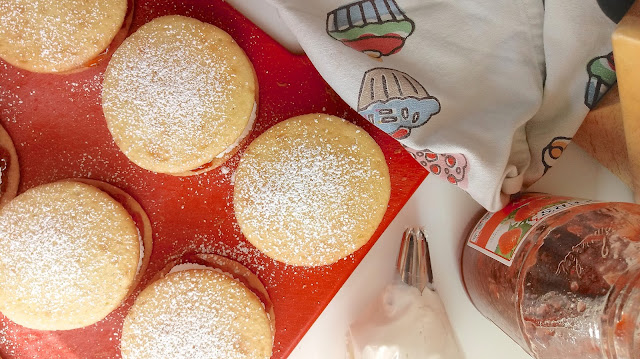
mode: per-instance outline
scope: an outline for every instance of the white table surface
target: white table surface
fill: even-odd
[[[467,359],[529,359],[528,354],[474,308],[466,295],[461,281],[460,264],[460,254],[470,220],[483,209],[463,191],[434,176],[428,176],[369,252],[292,353],[289,359],[340,359],[346,357],[346,335],[348,326],[393,277],[402,232],[408,226],[424,226],[428,232],[433,270],[437,289],[443,301],[455,332]],[[633,201],[633,194],[621,181],[572,143],[557,163],[531,190],[605,201]],[[293,52],[302,52],[295,38],[281,22],[275,10],[264,0],[227,0],[255,23]]]

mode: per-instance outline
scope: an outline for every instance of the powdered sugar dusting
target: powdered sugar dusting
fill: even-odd
[[[0,117],[11,122],[16,122],[16,118],[23,112],[19,108],[24,102],[22,98],[16,94],[14,90],[7,86],[0,86]],[[25,78],[23,73],[19,71],[16,74],[13,78],[7,75],[9,65],[4,62],[0,62],[0,81],[4,82],[9,81],[19,81]],[[34,95],[36,91],[32,91]]]
[[[235,240],[239,241],[236,245],[230,246],[221,241],[220,238],[233,236],[230,233],[223,233],[220,229],[218,236],[208,236],[198,235],[195,239],[199,241],[208,243],[192,248],[186,248],[185,253],[191,252],[204,253],[214,253],[234,260],[246,266],[251,266],[251,269],[266,286],[271,288],[275,288],[279,282],[276,273],[268,268],[276,265],[272,259],[264,257],[259,250],[236,235]],[[288,272],[287,267],[283,271]]]
[[[272,340],[267,317],[258,301],[248,301],[249,293],[241,284],[216,271],[202,270],[198,271],[175,272],[162,279],[143,291],[131,310],[125,322],[122,338],[122,348],[123,358],[194,358],[257,359],[270,357]]]
[[[13,319],[17,314],[20,318],[29,317],[30,325],[52,329],[59,328],[64,329],[77,326],[78,321],[97,321],[118,305],[128,290],[128,286],[132,281],[138,258],[137,251],[138,245],[136,228],[119,227],[122,219],[112,214],[117,210],[117,204],[98,191],[85,191],[80,186],[60,196],[61,185],[57,183],[33,189],[18,197],[0,212],[0,269],[0,292],[2,313]],[[103,231],[105,221],[112,221],[109,233]],[[96,283],[101,275],[108,275],[112,280]]]
[[[89,95],[101,92],[102,87],[103,73],[99,72],[90,78],[76,81],[66,81],[66,86],[68,87],[63,90],[73,93],[79,93],[85,95]],[[100,104],[99,102],[96,104]]]
[[[3,321],[4,322],[0,322],[0,346],[5,347],[5,354],[12,356],[15,355],[16,347],[15,349],[15,344],[19,339],[17,335],[9,329],[7,323]]]
[[[221,158],[225,155],[229,153],[239,145],[244,138],[246,138],[253,128],[254,123],[256,119],[257,104],[254,102],[251,114],[249,120],[247,124],[238,138],[229,146],[223,151],[216,156],[216,158]]]
[[[156,19],[141,28],[124,42],[114,55],[105,74],[103,93],[103,109],[115,141],[127,156],[142,167],[153,170],[158,162],[176,169],[168,172],[187,171],[208,162],[232,144],[234,139],[242,133],[248,119],[232,119],[228,117],[233,106],[234,90],[238,84],[235,64],[229,63],[227,53],[233,51],[224,48],[225,44],[219,40],[212,40],[210,33],[213,26],[183,17],[172,16]]]
[[[314,120],[296,118],[286,121],[269,130],[249,147],[236,172],[234,199],[236,214],[243,232],[251,242],[268,255],[285,263],[314,265],[331,263],[353,252],[368,240],[384,212],[389,196],[389,179],[381,152],[370,137],[363,132],[356,134],[357,127],[336,118],[321,115]]]

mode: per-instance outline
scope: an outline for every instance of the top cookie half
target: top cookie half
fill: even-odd
[[[378,145],[363,129],[338,117],[322,114],[306,114],[280,122],[262,134],[249,145],[240,162],[235,173],[233,205],[236,218],[242,232],[250,243],[271,258],[291,265],[314,266],[331,264],[351,254],[368,242],[383,219],[390,197],[390,175],[384,154]]]
[[[107,48],[123,25],[127,11],[127,0],[58,0],[54,1],[42,0],[2,0],[0,4],[0,57],[14,66],[34,72],[52,73],[63,72],[78,68],[89,62]]]
[[[182,16],[167,16],[157,18],[141,27],[120,46],[112,58],[105,73],[102,96],[102,106],[107,123],[115,142],[130,160],[141,167],[156,172],[178,174],[190,171],[207,164],[228,152],[246,132],[256,105],[257,83],[253,66],[243,51],[227,33],[215,26]]]

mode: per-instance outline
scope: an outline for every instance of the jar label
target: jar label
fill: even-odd
[[[510,266],[524,238],[541,222],[546,218],[552,215],[574,207],[595,202],[595,201],[531,193],[525,195],[510,203],[503,210],[493,213],[486,213],[475,226],[468,239],[467,245],[504,264]]]

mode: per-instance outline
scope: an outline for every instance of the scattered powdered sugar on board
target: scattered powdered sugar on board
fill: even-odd
[[[294,280],[307,283],[303,287],[315,287],[318,283],[309,281],[309,277],[321,274],[329,274],[332,270],[330,266],[314,267],[293,266],[280,262],[266,256],[251,244],[246,241],[236,227],[233,232],[229,233],[219,228],[215,234],[199,234],[190,239],[191,244],[184,246],[178,251],[169,256],[168,262],[182,258],[186,255],[197,253],[203,253],[216,254],[237,261],[251,270],[269,290],[277,289],[283,280]],[[341,260],[348,261],[354,261],[353,256],[347,256]],[[172,244],[177,247],[184,242],[177,240]]]
[[[100,93],[102,89],[103,73],[98,71],[93,77],[86,79],[82,79],[75,81],[65,81],[66,88],[61,89],[66,92],[82,94],[88,96],[95,96],[96,93]],[[101,105],[100,97],[96,95],[96,104]],[[70,97],[70,99],[73,103],[73,97]]]
[[[0,88],[0,108],[3,108],[0,112],[1,117],[7,119],[7,121],[16,122],[16,116],[22,113],[17,109],[18,105],[22,105],[23,101],[19,96],[12,92],[3,88]]]
[[[276,273],[267,269],[267,262],[271,262],[271,267],[275,263],[272,259],[264,257],[259,250],[241,238],[234,238],[240,241],[234,246],[230,246],[219,239],[230,236],[219,230],[218,236],[197,236],[195,240],[207,242],[193,249],[199,253],[210,253],[220,255],[234,260],[250,268],[258,277],[266,287],[275,287],[278,282],[276,277]]]
[[[16,344],[20,338],[16,333],[11,331],[8,327],[8,323],[3,320],[0,324],[0,347],[3,347],[5,350],[4,354],[12,356],[15,355],[16,348]]]
[[[11,89],[0,85],[0,118],[5,119],[12,122],[16,122],[16,118],[21,112],[18,108],[19,105],[23,104],[23,100]],[[17,72],[15,78],[6,76],[9,65],[4,62],[0,62],[0,81],[14,81],[23,79],[25,75],[21,72]],[[36,94],[34,90],[32,94]]]

